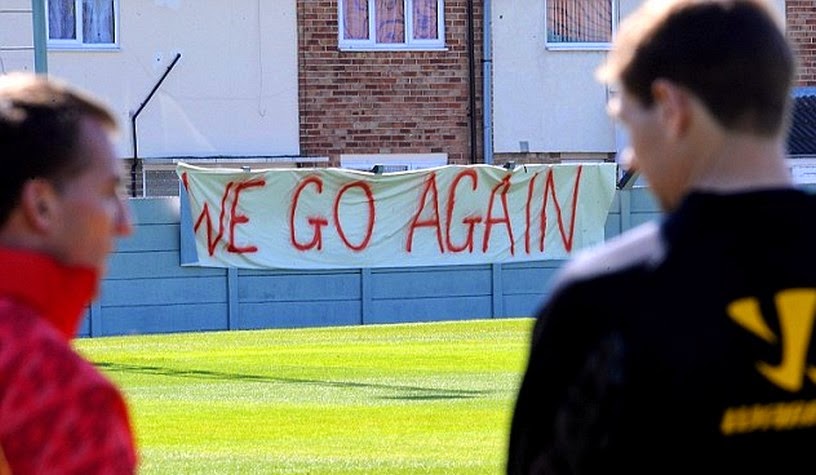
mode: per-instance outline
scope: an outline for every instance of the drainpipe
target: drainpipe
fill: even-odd
[[[467,5],[468,29],[468,78],[469,84],[470,132],[470,163],[473,164],[477,163],[477,148],[476,99],[475,70],[474,19],[474,5],[473,0],[468,0]]]
[[[483,92],[482,96],[483,110],[483,142],[484,164],[493,164],[493,141],[492,118],[492,5],[491,7],[492,0],[484,0],[483,5]]]
[[[47,75],[47,44],[46,17],[45,0],[31,0],[32,16],[33,37],[34,49],[34,67],[37,74]]]
[[[177,53],[175,57],[161,77],[154,86],[146,98],[135,112],[131,116],[132,141],[133,153],[133,163],[131,169],[131,196],[136,198],[136,185],[137,169],[139,161],[138,154],[138,146],[136,122],[139,115],[151,99],[181,57],[181,53]]]

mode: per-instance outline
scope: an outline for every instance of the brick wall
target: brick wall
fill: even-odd
[[[447,153],[450,163],[470,163],[470,111],[468,69],[467,0],[446,0],[444,14],[447,51],[392,51],[354,52],[338,50],[337,0],[298,0],[299,50],[299,91],[301,154],[309,156],[328,156],[333,164],[338,164],[340,153]],[[482,2],[474,0],[474,25],[476,112],[477,161],[482,162],[482,62]]]
[[[797,51],[799,62],[799,70],[796,83],[799,86],[816,86],[816,2],[812,0],[786,0],[786,11],[787,33]]]

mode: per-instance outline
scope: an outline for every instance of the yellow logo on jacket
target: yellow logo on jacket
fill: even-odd
[[[796,288],[778,292],[774,299],[779,321],[779,334],[775,333],[767,324],[761,312],[759,299],[753,297],[743,298],[732,302],[727,309],[728,316],[742,327],[769,344],[777,346],[781,352],[780,363],[775,365],[762,361],[756,362],[756,368],[767,380],[783,390],[794,393],[802,389],[806,377],[816,384],[816,367],[807,367],[807,359],[816,313],[816,289]],[[816,401],[799,401],[759,404],[726,409],[721,424],[721,431],[726,435],[764,430],[782,430],[812,426],[816,425]]]

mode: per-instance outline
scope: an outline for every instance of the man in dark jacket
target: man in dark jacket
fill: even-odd
[[[526,371],[517,398],[509,442],[507,473],[589,474],[594,473],[813,473],[811,455],[816,437],[816,344],[812,332],[816,313],[816,196],[794,189],[785,162],[785,145],[795,60],[776,14],[761,0],[650,0],[624,21],[599,76],[621,92],[610,103],[610,112],[629,130],[631,165],[643,174],[666,213],[664,222],[644,225],[576,258],[562,270],[552,296],[537,316]]]
[[[0,466],[0,473],[27,474],[131,474],[136,472],[137,457],[126,404],[118,389],[70,346],[86,306],[96,294],[108,255],[113,249],[115,238],[131,233],[130,215],[120,194],[120,163],[115,155],[110,135],[117,123],[105,106],[64,84],[27,74],[16,73],[0,77],[0,268]]]

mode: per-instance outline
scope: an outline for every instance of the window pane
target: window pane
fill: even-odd
[[[76,31],[75,27],[76,23],[76,16],[74,0],[50,0],[48,3],[48,35],[49,39],[76,39]]]
[[[548,37],[549,42],[583,43],[590,42],[606,43],[611,42],[612,34],[612,9],[611,1],[587,0],[548,0],[547,7]]]
[[[369,17],[368,12],[368,0],[345,0],[343,4],[343,15],[344,21],[343,25],[344,39],[369,39],[369,34],[368,21]]]
[[[376,33],[376,39],[377,43],[404,43],[405,39],[404,28],[405,30],[404,12],[404,8],[403,0],[376,0],[375,5]]]
[[[437,11],[437,0],[413,0],[413,39],[438,39]]]
[[[110,44],[114,43],[114,9],[113,0],[83,0],[83,43],[95,43]]]

